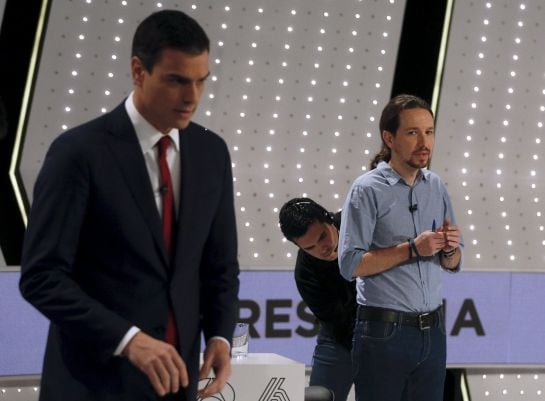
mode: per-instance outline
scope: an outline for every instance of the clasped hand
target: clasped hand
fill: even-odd
[[[461,236],[460,231],[457,225],[451,225],[449,219],[445,219],[440,227],[436,231],[428,230],[423,232],[415,238],[415,244],[421,256],[432,256],[441,251],[447,252],[451,251],[459,246],[460,238]]]

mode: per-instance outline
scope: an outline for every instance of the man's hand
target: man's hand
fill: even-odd
[[[423,232],[415,238],[414,242],[420,256],[424,257],[433,256],[438,252],[444,247],[446,243],[443,234],[435,231],[428,230]]]
[[[209,385],[198,392],[198,397],[204,399],[220,392],[231,375],[231,365],[230,350],[227,343],[218,339],[212,339],[209,342],[204,352],[203,359],[203,364],[200,370],[199,379],[203,379],[209,377],[210,369],[214,368],[215,378]]]
[[[461,236],[459,228],[455,225],[451,225],[449,219],[445,219],[442,225],[439,229],[434,231],[430,230],[422,232],[415,240],[415,244],[417,247],[418,251],[421,256],[432,256],[441,251],[448,252],[458,247]]]
[[[442,267],[446,269],[455,269],[459,266],[461,258],[461,253],[458,248],[459,248],[461,238],[461,234],[459,228],[455,225],[451,225],[449,220],[445,219],[441,228],[439,231],[444,237],[445,245],[442,249],[441,257],[440,262]]]
[[[189,383],[188,373],[184,362],[174,347],[167,343],[156,339],[142,332],[138,332],[131,340],[122,352],[125,356],[147,376],[156,392],[161,396],[171,393],[178,393],[180,386],[187,387]]]
[[[445,219],[440,230],[438,232],[442,233],[444,237],[445,245],[442,249],[445,253],[451,251],[459,246],[461,235],[459,228],[455,225],[451,225],[449,219]]]

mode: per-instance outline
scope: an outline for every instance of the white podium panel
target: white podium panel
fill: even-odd
[[[245,358],[232,358],[232,376],[221,393],[198,401],[280,401],[304,401],[305,375],[305,365],[282,356],[271,353],[249,353]],[[200,380],[199,388],[206,386],[213,378]]]

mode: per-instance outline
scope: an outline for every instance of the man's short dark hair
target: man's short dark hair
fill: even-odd
[[[183,12],[175,10],[164,10],[153,13],[142,21],[137,28],[133,38],[132,51],[132,56],[138,57],[149,73],[151,71],[161,55],[162,50],[167,49],[175,49],[193,55],[199,55],[205,52],[209,51],[210,45],[209,39],[202,27],[192,18]]]
[[[323,207],[309,198],[294,198],[284,204],[280,210],[279,217],[280,228],[285,238],[294,243],[296,239],[304,235],[312,223],[326,223],[333,224],[333,216]]]

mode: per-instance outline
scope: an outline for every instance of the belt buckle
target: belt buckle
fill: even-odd
[[[418,317],[419,329],[422,330],[430,329],[431,327],[431,323],[429,319],[426,319],[429,317],[430,313],[425,313],[418,315]]]

